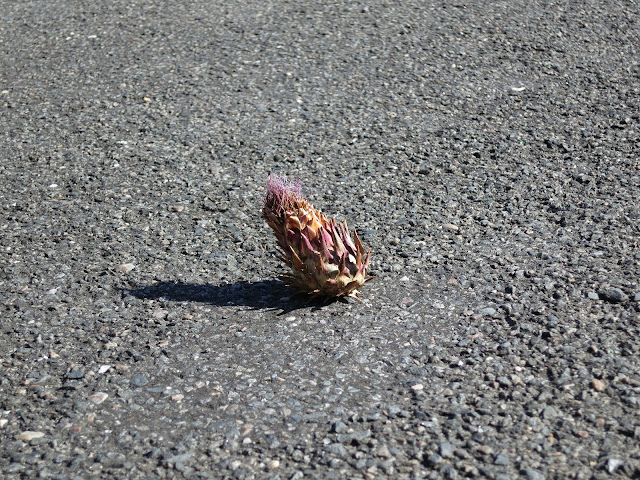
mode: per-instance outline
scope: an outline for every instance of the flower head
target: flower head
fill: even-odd
[[[292,272],[284,275],[286,282],[304,292],[314,295],[328,298],[349,295],[357,298],[357,289],[373,277],[366,277],[366,271],[369,267],[370,251],[365,252],[355,230],[351,239],[346,223],[338,223],[333,219],[329,220],[302,196],[299,182],[291,182],[284,177],[270,175],[267,182],[267,190],[262,211],[262,215],[274,232],[281,251],[282,259]]]

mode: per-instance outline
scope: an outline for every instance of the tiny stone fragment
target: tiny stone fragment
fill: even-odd
[[[135,265],[131,263],[126,263],[118,266],[116,269],[119,273],[123,273],[124,274],[128,273],[134,269]]]
[[[91,402],[95,404],[100,404],[104,402],[108,397],[108,394],[104,392],[96,392],[88,397],[87,399]]]
[[[605,383],[602,380],[596,378],[592,379],[591,384],[594,390],[600,392],[604,391],[606,387]]]
[[[509,456],[507,452],[500,452],[496,457],[493,464],[498,465],[505,466],[510,464],[510,461]]]
[[[427,464],[431,465],[432,466],[436,466],[442,464],[444,460],[442,456],[438,454],[432,454],[427,457]]]
[[[375,451],[376,456],[384,458],[391,458],[392,456],[387,446],[383,444],[377,448],[376,453]]]
[[[77,369],[70,371],[68,375],[67,376],[68,379],[80,379],[84,377],[84,371]]]
[[[617,288],[604,288],[599,291],[599,296],[601,299],[611,303],[620,303],[626,301],[628,297],[621,289]]]
[[[522,472],[527,479],[528,480],[545,480],[545,476],[541,473],[535,470],[531,469],[526,469]]]
[[[23,431],[18,435],[18,439],[23,441],[28,442],[32,440],[37,439],[44,437],[44,432],[36,431]]]
[[[334,443],[332,444],[331,444],[326,448],[328,452],[329,452],[337,456],[342,458],[346,458],[348,456],[348,452],[345,446],[340,443]]]
[[[440,455],[444,458],[448,458],[452,457],[454,453],[454,449],[452,444],[449,442],[444,442],[439,445],[439,447]]]
[[[147,377],[143,374],[137,374],[133,376],[132,375],[131,381],[130,379],[131,384],[137,387],[141,387],[147,384],[149,382],[148,381]]]
[[[481,453],[485,455],[489,455],[493,453],[493,449],[491,446],[487,445],[481,445],[477,447],[477,450]]]
[[[331,432],[334,433],[345,433],[348,429],[347,425],[341,421],[337,421],[332,424],[331,428]]]
[[[167,317],[169,312],[165,309],[158,309],[153,312],[152,317],[155,319],[163,319]]]
[[[607,462],[607,469],[609,473],[613,474],[617,469],[623,465],[624,465],[624,461],[620,459],[612,457],[610,457]]]

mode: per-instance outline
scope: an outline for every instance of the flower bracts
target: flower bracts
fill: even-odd
[[[266,195],[262,211],[262,215],[274,232],[285,264],[291,269],[291,273],[284,274],[283,278],[287,284],[312,295],[326,298],[339,297],[348,295],[357,298],[358,288],[373,277],[366,277],[370,259],[370,250],[366,252],[355,231],[351,240],[346,222],[338,224],[334,219],[329,220],[312,206],[302,195],[299,183],[292,183],[283,177],[272,175],[268,178]]]

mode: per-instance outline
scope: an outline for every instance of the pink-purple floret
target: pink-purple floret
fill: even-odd
[[[292,182],[285,177],[281,177],[277,175],[273,174],[268,176],[267,184],[267,188],[265,200],[265,205],[270,204],[275,211],[281,211],[290,201],[301,197],[301,185],[299,180]]]

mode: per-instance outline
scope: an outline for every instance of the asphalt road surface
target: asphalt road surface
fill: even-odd
[[[637,1],[304,1],[12,1],[0,1],[0,476],[5,479],[377,479],[603,479],[640,477],[640,6]],[[328,216],[347,220],[373,252],[371,273],[378,276],[362,288],[362,301],[309,303],[280,283],[275,238],[259,215],[267,176],[274,172],[301,180],[307,198]]]

